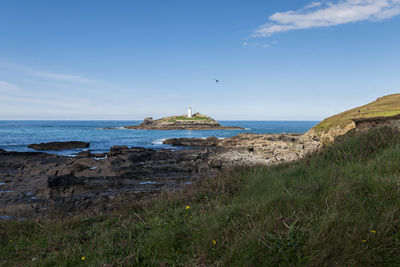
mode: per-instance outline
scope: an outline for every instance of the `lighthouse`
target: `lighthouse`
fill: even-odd
[[[188,109],[188,118],[192,118],[192,110],[190,106]]]

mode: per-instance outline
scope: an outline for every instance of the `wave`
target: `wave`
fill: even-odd
[[[162,139],[157,139],[153,141],[152,142],[153,145],[162,145],[163,143],[166,139],[164,138]]]
[[[138,183],[142,185],[147,184],[156,184],[156,182],[150,181],[146,181]]]

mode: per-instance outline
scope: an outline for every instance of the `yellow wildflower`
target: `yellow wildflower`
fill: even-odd
[[[12,243],[12,240],[9,240],[9,243]]]
[[[376,234],[376,230],[371,230],[370,232],[374,234]]]
[[[366,243],[368,241],[364,239],[365,240],[360,240],[364,243]]]
[[[186,206],[186,210],[190,209],[190,206]]]
[[[85,257],[83,255],[81,258],[82,261],[85,261]]]
[[[216,240],[212,240],[212,244],[215,245],[216,245]]]

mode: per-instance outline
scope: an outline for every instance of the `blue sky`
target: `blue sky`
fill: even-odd
[[[315,1],[281,0],[277,1],[245,0],[218,1],[212,0],[81,1],[1,0],[0,5],[0,119],[141,119],[148,116],[158,117],[185,113],[188,106],[192,106],[193,110],[224,120],[318,120],[353,107],[375,100],[379,96],[400,92],[400,0],[349,0]],[[215,78],[221,80],[217,85]]]

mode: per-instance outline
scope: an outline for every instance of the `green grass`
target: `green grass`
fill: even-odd
[[[167,118],[169,122],[184,121],[210,121],[212,120],[208,117],[204,116],[197,116],[189,118],[185,116],[175,116],[173,117],[169,117]]]
[[[324,120],[313,128],[316,132],[328,132],[331,128],[336,127],[343,127],[347,125],[352,122],[351,119],[356,118],[364,118],[386,116],[392,116],[400,114],[400,94],[394,94],[386,96],[380,98],[375,101],[363,106],[352,109],[333,116],[328,118]]]
[[[144,266],[307,266],[400,266],[400,134],[388,128],[382,128],[359,135],[347,136],[321,153],[293,163],[270,167],[239,169],[213,179],[206,179],[180,193],[162,195],[157,199],[132,205],[110,215],[71,219],[55,222],[0,222],[0,265],[41,266],[103,266],[121,265]],[[81,261],[83,255],[87,260]]]

